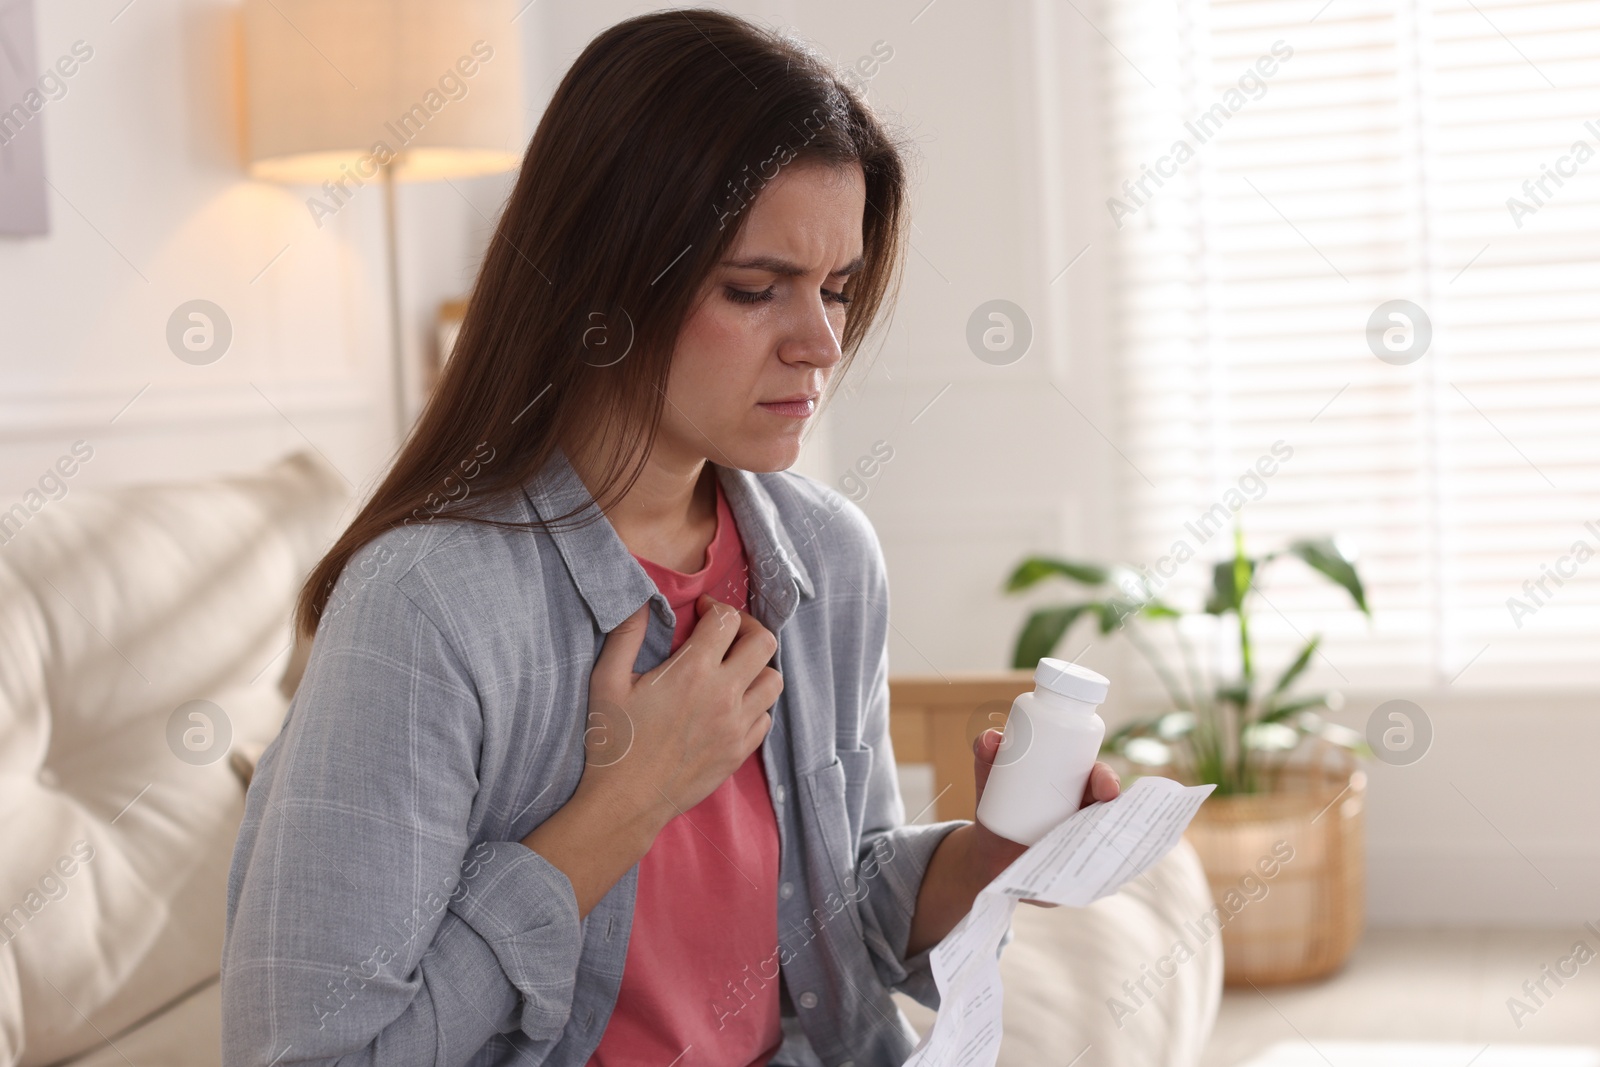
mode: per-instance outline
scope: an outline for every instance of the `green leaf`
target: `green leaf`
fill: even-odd
[[[1320,635],[1316,635],[1307,642],[1297,657],[1282,674],[1271,692],[1271,697],[1276,697],[1289,689],[1297,678],[1307,669],[1320,643]]]
[[[1016,643],[1012,666],[1019,669],[1031,669],[1037,666],[1039,660],[1050,654],[1074,622],[1083,614],[1099,607],[1100,602],[1087,602],[1039,610],[1029,616]]]
[[[1140,610],[1140,614],[1144,617],[1155,619],[1175,619],[1183,617],[1181,612],[1161,602],[1152,600],[1144,604]]]
[[[1366,601],[1364,587],[1352,560],[1329,538],[1294,541],[1286,550],[1346,590],[1360,610],[1370,617],[1371,612]]]
[[[1101,585],[1109,578],[1107,569],[1097,565],[1046,557],[1030,557],[1019,564],[1006,581],[1005,592],[1017,592],[1028,588],[1049,577],[1061,577],[1086,585]]]
[[[1228,702],[1241,709],[1245,708],[1249,704],[1250,694],[1248,687],[1241,685],[1219,687],[1216,691],[1217,700]]]
[[[1146,605],[1142,602],[1124,597],[1116,597],[1109,600],[1097,603],[1095,609],[1099,619],[1100,633],[1107,634],[1122,627],[1130,617],[1142,614]]]
[[[1212,588],[1204,607],[1207,614],[1220,615],[1228,611],[1239,612],[1243,594],[1236,588],[1235,575],[1235,560],[1230,558],[1214,565]],[[1256,561],[1248,559],[1244,561],[1246,572],[1251,577],[1245,586],[1252,584],[1256,568]]]

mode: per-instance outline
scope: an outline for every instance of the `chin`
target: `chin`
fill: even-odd
[[[797,462],[801,449],[801,441],[798,435],[773,440],[745,442],[741,447],[730,451],[728,456],[738,468],[755,473],[772,473],[788,469]],[[713,462],[726,462],[721,456],[712,456]]]

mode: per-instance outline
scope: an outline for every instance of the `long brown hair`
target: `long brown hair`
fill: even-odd
[[[546,529],[584,510],[529,523],[509,523],[482,515],[539,472],[557,449],[594,442],[607,475],[590,500],[624,495],[637,479],[658,429],[675,341],[706,279],[742,229],[749,204],[780,167],[798,158],[861,167],[865,176],[864,267],[851,278],[840,375],[898,288],[905,238],[907,189],[902,145],[825,58],[801,41],[714,9],[690,8],[654,12],[617,23],[593,39],[567,72],[539,123],[482,262],[452,354],[428,402],[382,483],[306,580],[295,609],[296,630],[313,637],[337,582],[361,548],[395,527],[445,518]]]

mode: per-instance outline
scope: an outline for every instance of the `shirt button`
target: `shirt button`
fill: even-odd
[[[799,1002],[802,1007],[808,1008],[814,1008],[818,1002],[817,996],[813,992],[807,991],[800,995]]]
[[[780,887],[780,897],[787,900],[793,896],[794,890],[792,882],[783,882]]]
[[[781,784],[778,784],[775,789],[775,799],[780,803],[784,802],[786,794],[785,786]]]

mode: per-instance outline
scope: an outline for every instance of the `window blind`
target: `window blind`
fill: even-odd
[[[1131,559],[1170,600],[1198,602],[1213,560],[1230,551],[1235,516],[1253,553],[1279,548],[1298,536],[1336,535],[1356,553],[1374,615],[1369,623],[1337,588],[1292,560],[1266,571],[1254,627],[1269,662],[1281,662],[1305,636],[1324,634],[1315,680],[1351,690],[1592,686],[1600,682],[1600,62],[1600,3],[1467,0],[1110,0],[1095,16],[1106,37],[1111,185],[1104,208],[1120,277],[1116,310]]]

